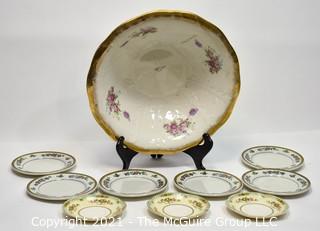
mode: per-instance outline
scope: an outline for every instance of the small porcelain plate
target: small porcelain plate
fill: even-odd
[[[97,187],[97,183],[95,179],[87,175],[78,173],[62,173],[58,174],[55,174],[43,176],[35,179],[30,182],[27,186],[27,193],[31,196],[39,199],[50,200],[67,200],[73,197],[83,195],[89,194],[95,191]]]
[[[247,149],[243,152],[241,157],[244,164],[248,165],[248,166],[256,169],[267,168],[272,168],[288,170],[292,171],[297,169],[303,166],[304,160],[303,156],[295,151],[290,149],[276,146],[258,146]]]
[[[73,168],[76,163],[76,159],[72,156],[68,154],[60,152],[50,151],[42,151],[40,152],[35,152],[22,155],[13,160],[11,166],[12,166],[12,170],[18,173],[26,175],[45,175],[63,172],[67,171]]]
[[[310,181],[305,177],[297,173],[284,170],[276,169],[261,169],[249,171],[243,174],[242,179],[245,185],[249,188],[255,191],[276,195],[288,196],[297,195],[307,192],[310,189],[311,185]]]
[[[280,198],[271,195],[252,192],[244,192],[246,193],[241,193],[230,196],[226,202],[227,207],[232,211],[245,217],[251,218],[262,219],[266,219],[283,215],[288,211],[288,205],[285,201]]]
[[[234,106],[240,90],[240,76],[238,59],[234,50],[221,30],[211,23],[192,13],[173,11],[156,11],[139,16],[119,26],[101,43],[93,58],[87,79],[87,91],[91,110],[98,123],[112,139],[116,140],[121,136],[125,137],[124,144],[131,149],[141,153],[152,154],[171,154],[182,151],[199,144],[204,133],[213,134],[226,122],[230,115]]]
[[[200,217],[206,213],[210,207],[209,202],[205,199],[201,197],[194,195],[182,193],[166,193],[155,196],[146,203],[150,212],[156,215],[164,218],[175,219],[191,219]]]
[[[182,172],[175,176],[174,181],[175,186],[180,190],[185,192],[202,196],[211,197],[218,197],[227,196],[238,192],[242,189],[243,185],[240,179],[233,175],[225,172],[213,170],[190,170]]]
[[[140,197],[153,195],[162,192],[167,189],[167,181],[166,177],[156,172],[147,170],[139,169],[132,169],[128,170],[122,170],[109,173],[105,175],[100,179],[99,184],[101,190],[106,193],[121,197]]]
[[[87,221],[107,221],[115,218],[121,216],[127,205],[120,199],[112,196],[106,195],[97,195],[89,195],[73,198],[65,202],[63,206],[64,211],[65,215],[73,218],[82,220]]]

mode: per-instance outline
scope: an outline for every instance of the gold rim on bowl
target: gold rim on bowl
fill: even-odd
[[[131,26],[149,18],[158,17],[178,17],[188,19],[196,22],[218,36],[221,40],[230,54],[233,60],[235,83],[232,92],[232,96],[228,106],[216,124],[209,128],[207,132],[209,135],[213,135],[227,120],[230,116],[234,107],[237,98],[239,94],[241,82],[240,81],[240,69],[237,56],[234,50],[224,34],[218,27],[197,15],[189,12],[177,11],[161,10],[147,13],[134,18],[120,25],[115,29],[111,33],[100,45],[96,51],[93,57],[87,78],[87,92],[91,111],[96,121],[113,140],[117,141],[121,134],[117,134],[111,127],[102,117],[98,110],[94,95],[95,89],[94,84],[94,80],[97,73],[97,70],[100,64],[100,60],[104,53],[112,42],[118,35]],[[124,144],[132,150],[145,154],[175,154],[197,145],[202,142],[202,137],[199,137],[198,139],[176,148],[170,149],[148,149],[125,140]]]

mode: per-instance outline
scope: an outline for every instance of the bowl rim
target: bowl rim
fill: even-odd
[[[232,92],[232,97],[230,102],[223,114],[216,123],[209,128],[207,132],[209,135],[213,135],[227,120],[231,114],[239,94],[241,82],[240,79],[240,70],[238,58],[233,48],[222,31],[216,26],[210,22],[193,13],[189,12],[174,10],[158,10],[146,13],[131,19],[121,24],[113,30],[110,34],[98,47],[92,59],[89,71],[87,77],[87,84],[86,82],[87,93],[89,100],[89,105],[92,113],[96,121],[111,138],[116,142],[121,135],[122,134],[117,134],[102,117],[98,110],[95,100],[94,91],[95,93],[94,81],[97,72],[96,71],[100,64],[100,59],[114,39],[125,30],[134,25],[146,19],[157,17],[168,17],[173,16],[188,19],[199,23],[199,24],[218,36],[226,47],[233,60],[234,67],[235,83]],[[197,139],[179,147],[171,149],[153,149],[145,148],[124,140],[124,145],[133,150],[143,154],[176,154],[199,144],[202,142],[202,136]]]

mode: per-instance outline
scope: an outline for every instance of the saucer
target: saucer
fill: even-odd
[[[222,31],[214,25],[195,14],[175,11],[156,11],[140,16],[118,26],[104,41],[99,47],[93,58],[87,79],[87,91],[91,110],[97,122],[112,139],[116,140],[121,136],[125,137],[125,145],[135,151],[147,154],[173,154],[187,149],[201,143],[204,132],[211,135],[221,127],[230,116],[240,90],[240,77],[238,60],[235,52]]]
[[[189,193],[202,196],[209,197],[221,197],[230,195],[238,192],[242,190],[243,185],[240,179],[233,175],[225,172],[213,170],[190,170],[182,172],[175,176],[174,181],[175,186],[180,190]]]
[[[153,171],[140,169],[131,169],[129,170],[123,170],[111,172],[105,175],[100,179],[99,183],[100,189],[104,192],[115,196],[124,197],[139,197],[150,196],[162,192],[167,189],[167,181],[166,177],[159,173]]]
[[[64,203],[63,208],[65,214],[70,217],[86,221],[107,221],[109,220],[114,221],[114,219],[120,216],[124,211],[126,207],[126,203],[120,199],[112,196],[106,195],[100,195],[88,195],[74,198],[70,199]]]
[[[287,213],[289,206],[285,201],[280,198],[271,195],[252,192],[244,192],[246,193],[241,193],[230,196],[226,202],[227,208],[236,213],[242,216],[250,218],[261,219],[266,219],[283,215]]]
[[[30,182],[27,186],[27,193],[31,196],[39,199],[56,201],[61,200],[67,200],[73,197],[78,196],[89,194],[95,191],[97,187],[97,183],[95,179],[87,175],[78,173],[61,173],[59,174],[55,174],[43,176],[35,179]]]
[[[304,162],[303,156],[295,151],[287,148],[275,146],[258,146],[247,149],[243,152],[241,156],[244,164],[255,169],[268,168],[273,168],[287,170],[291,171],[296,170],[302,167]]]
[[[146,203],[150,212],[156,215],[164,218],[184,220],[189,219],[197,218],[202,216],[209,210],[210,206],[209,202],[205,199],[198,196],[189,194],[181,193],[163,193],[165,194],[156,195]]]
[[[50,151],[42,151],[40,152],[35,152],[22,155],[18,157],[13,160],[11,166],[12,166],[12,170],[20,174],[36,176],[39,175],[45,175],[63,172],[67,171],[73,168],[76,163],[76,159],[72,156],[68,154],[60,152]]]
[[[265,193],[282,196],[290,196],[302,194],[306,192],[310,189],[311,185],[310,181],[306,177],[302,175],[297,173],[284,170],[276,169],[260,169],[258,170],[252,170],[247,172],[243,174],[242,178],[244,185],[253,190],[259,192]]]

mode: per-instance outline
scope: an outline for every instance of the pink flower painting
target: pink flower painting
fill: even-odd
[[[116,92],[114,87],[112,86],[111,86],[107,93],[106,101],[107,105],[107,109],[109,113],[109,114],[113,114],[116,118],[120,119],[121,113],[122,112],[123,117],[130,121],[130,116],[128,112],[126,111],[121,112],[123,111],[120,108],[120,102],[118,98],[119,96],[120,91]]]
[[[197,108],[191,108],[189,111],[189,115],[188,117],[184,119],[182,118],[178,118],[170,122],[163,125],[164,128],[166,132],[173,136],[178,136],[184,134],[186,134],[191,127],[194,123],[193,121],[192,123],[191,117],[195,116],[197,113],[199,109]]]
[[[107,102],[109,113],[113,113],[117,115],[118,116],[121,111],[120,108],[120,101],[119,103],[117,92],[116,94],[115,90],[113,86],[108,90],[107,97]]]
[[[174,136],[178,136],[182,134],[187,133],[187,130],[192,123],[189,119],[189,118],[184,119],[180,118],[177,119],[172,121],[172,122],[164,124],[163,128],[164,127],[166,131],[166,132]]]
[[[206,56],[208,59],[204,62],[209,66],[209,70],[212,74],[217,73],[219,72],[222,67],[222,60],[221,62],[220,58],[212,48],[208,47],[209,48],[205,49]]]

